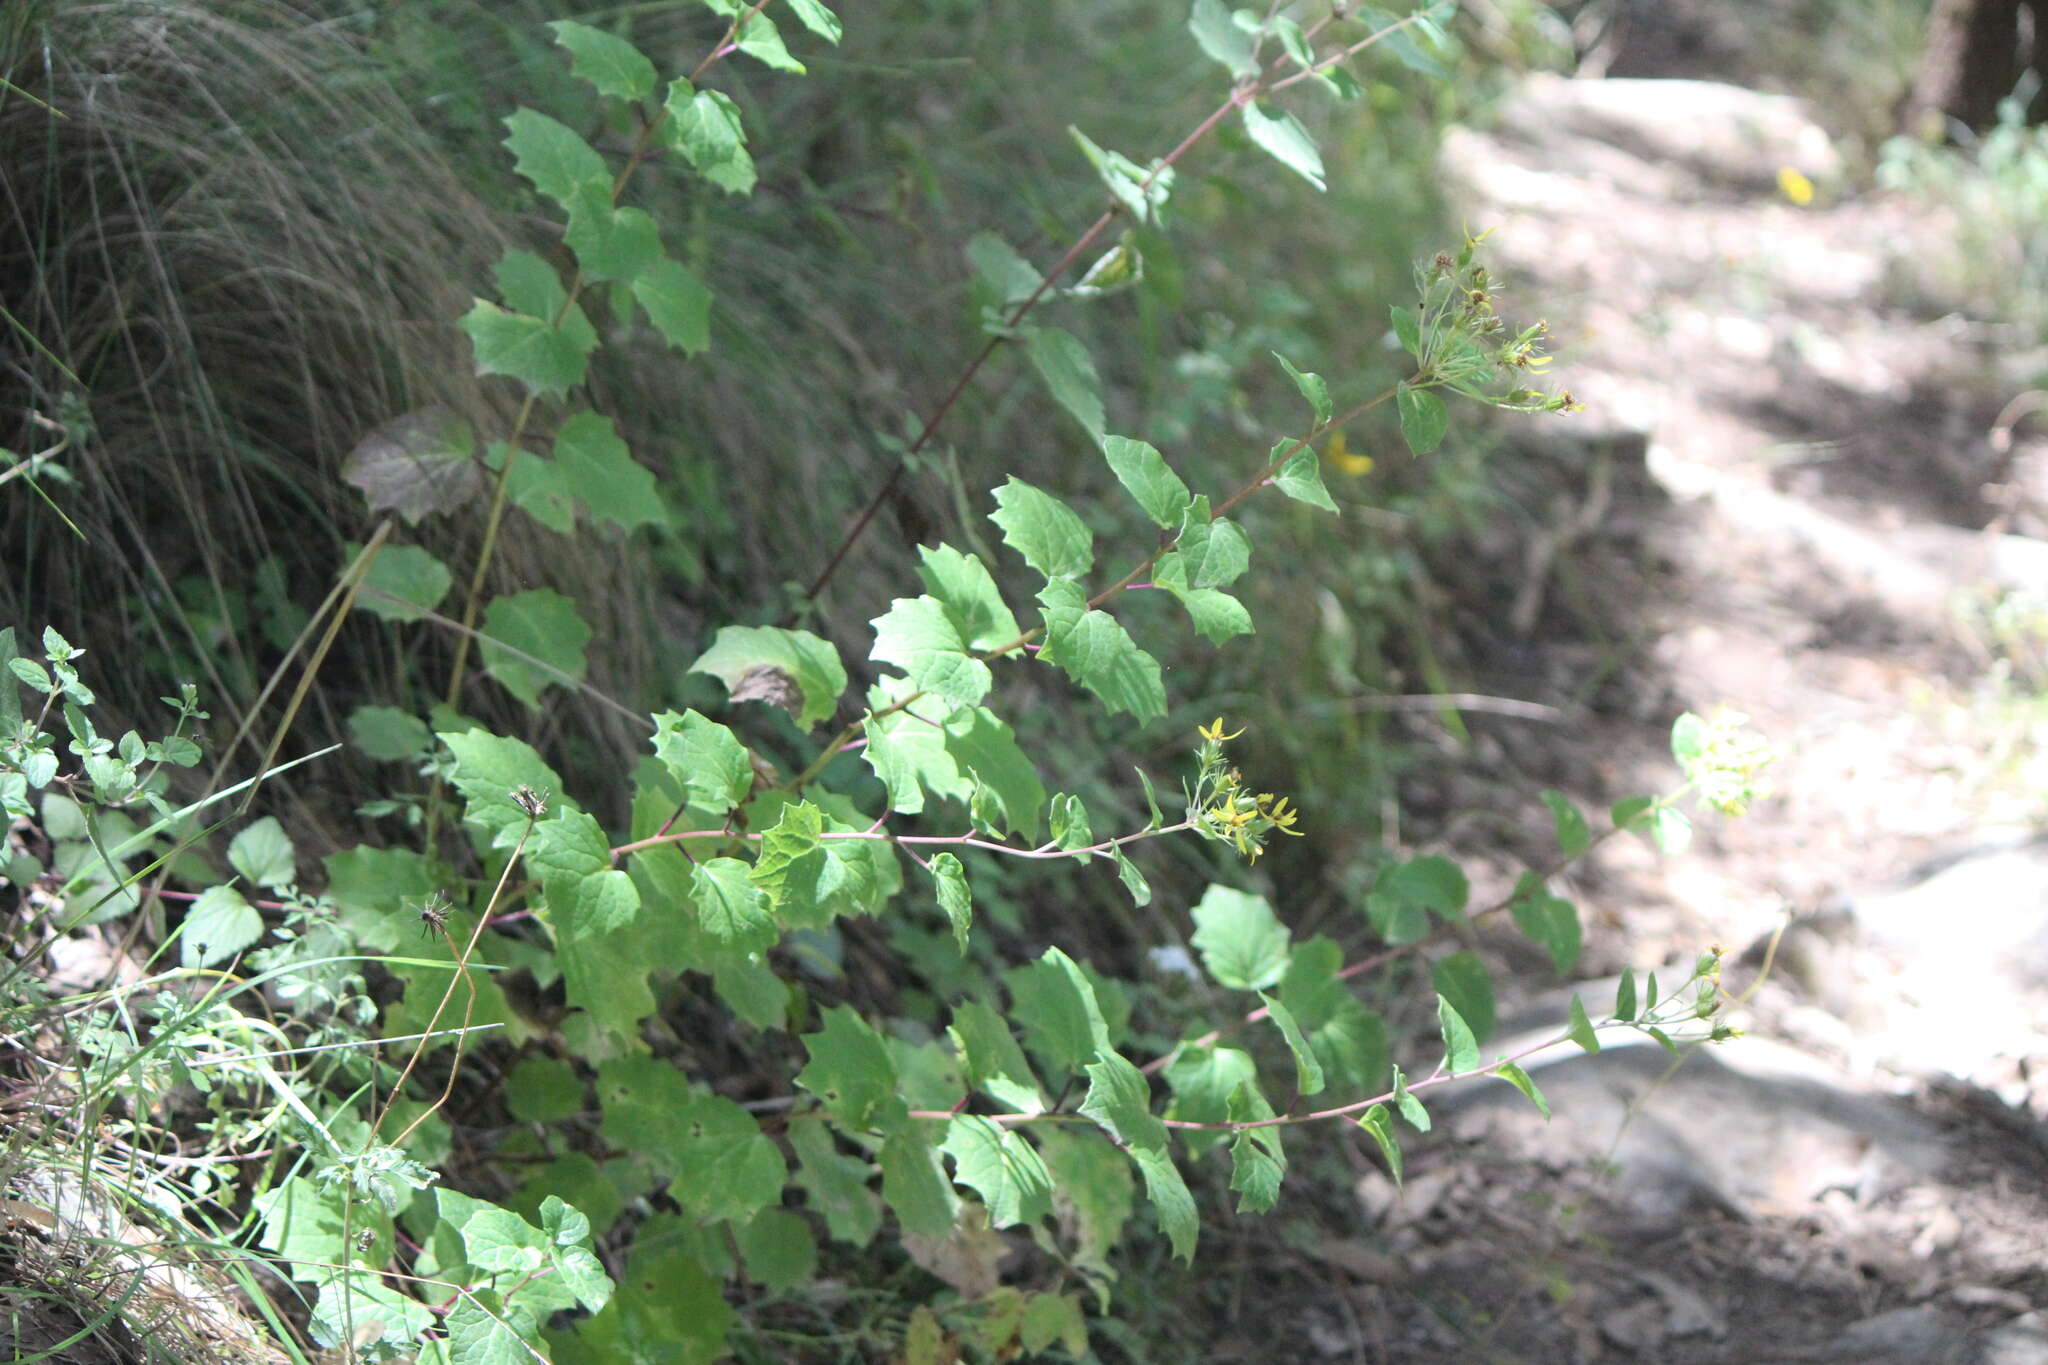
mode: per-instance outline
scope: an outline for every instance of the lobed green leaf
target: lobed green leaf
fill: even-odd
[[[547,25],[559,45],[570,53],[572,73],[609,97],[626,101],[639,101],[651,95],[657,80],[654,64],[630,42],[620,37],[572,20],[558,20]]]
[[[1324,165],[1312,138],[1293,115],[1284,111],[1277,115],[1269,115],[1254,100],[1243,104],[1243,119],[1246,132],[1255,143],[1283,164],[1300,175],[1319,191],[1326,190]]]
[[[1281,980],[1289,962],[1290,934],[1264,898],[1212,884],[1192,912],[1195,931],[1191,939],[1212,979],[1229,989],[1262,991]]]
[[[1088,608],[1083,592],[1074,583],[1055,579],[1040,594],[1047,641],[1039,653],[1101,699],[1113,713],[1126,712],[1143,721],[1164,716],[1167,708],[1158,661],[1136,646],[1119,622],[1104,612]]]

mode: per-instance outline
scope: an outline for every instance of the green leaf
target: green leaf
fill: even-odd
[[[1148,813],[1147,831],[1162,828],[1163,819],[1152,781],[1144,770],[1134,767],[1134,771],[1139,778],[1146,802]]]
[[[943,544],[933,547],[919,546],[920,563],[918,573],[930,595],[940,601],[969,649],[983,652],[1014,642],[1022,633],[1014,616],[1007,607],[986,565],[978,558]]]
[[[576,495],[594,515],[629,533],[640,525],[664,526],[669,518],[654,474],[633,460],[625,442],[618,437],[610,419],[595,412],[583,412],[569,418],[555,434],[554,460]]]
[[[769,627],[726,626],[718,631],[713,644],[691,665],[689,671],[718,676],[731,692],[738,689],[748,673],[757,668],[772,668],[787,676],[802,693],[802,706],[797,715],[797,724],[807,729],[832,716],[848,680],[835,646],[810,632]]]
[[[1561,975],[1569,971],[1576,962],[1581,948],[1582,930],[1576,910],[1571,902],[1543,893],[1539,887],[1532,893],[1519,896],[1511,905],[1511,913],[1517,925],[1529,938],[1547,951],[1557,972]]]
[[[656,223],[642,208],[614,206],[610,185],[584,182],[576,186],[566,204],[568,219],[564,240],[575,255],[586,280],[593,282],[631,281],[666,258]]]
[[[1359,1126],[1372,1136],[1378,1145],[1387,1164],[1392,1178],[1398,1188],[1403,1182],[1402,1157],[1398,1138],[1393,1129],[1385,1105],[1373,1104],[1358,1120]]]
[[[656,756],[694,803],[709,811],[726,812],[744,805],[752,789],[754,775],[748,751],[725,725],[711,721],[691,708],[680,715],[671,711],[656,715],[653,747]]]
[[[786,922],[811,922],[826,893],[827,861],[821,847],[824,819],[821,809],[806,800],[783,806],[778,824],[764,832],[756,862],[750,874],[753,883],[771,895]]]
[[[841,1125],[853,1133],[874,1129],[896,1131],[907,1121],[907,1108],[897,1093],[897,1074],[887,1047],[879,1035],[848,1006],[841,1005],[821,1013],[821,1032],[801,1036],[810,1061],[796,1077],[796,1084],[816,1096]]]
[[[1250,557],[1249,543],[1240,527],[1226,518],[1211,516],[1207,497],[1194,497],[1186,509],[1175,545],[1176,552],[1185,563],[1188,585],[1197,589],[1220,588],[1245,573]]]
[[[940,599],[927,595],[913,599],[895,598],[888,612],[870,622],[877,635],[869,658],[901,667],[916,689],[933,693],[959,706],[973,706],[983,698],[994,684],[988,665],[968,653],[968,645],[956,620]]]
[[[1581,1000],[1575,993],[1569,1005],[1567,1036],[1589,1054],[1597,1054],[1601,1048],[1599,1039],[1587,1016]]]
[[[1144,1075],[1128,1060],[1113,1052],[1105,1052],[1099,1060],[1084,1067],[1090,1083],[1080,1110],[1125,1148],[1165,1152],[1168,1130],[1150,1108],[1150,1087]]]
[[[699,923],[715,939],[741,953],[754,953],[774,945],[781,933],[770,911],[768,897],[751,879],[752,870],[746,863],[734,858],[713,858],[694,864],[691,875],[691,895]]]
[[[788,5],[805,27],[815,35],[834,45],[838,44],[842,35],[841,23],[835,14],[820,0],[787,0]]]
[[[1077,850],[1089,847],[1094,841],[1087,812],[1080,797],[1063,793],[1052,797],[1050,805],[1050,832],[1052,843],[1064,850]]]
[[[1253,633],[1254,629],[1250,615],[1242,603],[1228,593],[1212,588],[1197,589],[1188,586],[1186,562],[1179,553],[1168,553],[1159,559],[1153,569],[1153,585],[1172,594],[1187,612],[1198,633],[1213,644],[1220,644],[1238,635]]]
[[[780,1029],[786,1026],[791,1003],[791,988],[768,964],[757,959],[747,960],[728,959],[715,964],[712,970],[714,990],[738,1018],[758,1029]]]
[[[506,1077],[504,1095],[508,1112],[518,1121],[540,1123],[554,1122],[583,1112],[587,1103],[583,1081],[569,1063],[552,1057],[529,1056],[515,1065]]]
[[[966,954],[972,923],[972,904],[971,891],[960,861],[951,852],[941,852],[930,860],[930,869],[936,881],[938,900],[952,927],[957,946],[962,954]]]
[[[609,200],[611,175],[603,159],[582,137],[562,123],[524,107],[503,120],[510,133],[503,144],[515,155],[515,169],[544,195],[566,207],[580,185],[596,185]]]
[[[540,317],[507,311],[479,298],[459,324],[472,341],[479,375],[500,374],[517,379],[539,394],[560,394],[584,382],[587,355],[596,343],[594,335],[586,338],[575,326],[559,327]]]
[[[1058,1189],[1061,1231],[1073,1231],[1076,1265],[1106,1269],[1108,1252],[1117,1244],[1133,1209],[1134,1189],[1130,1165],[1119,1150],[1088,1132],[1050,1125],[1036,1134],[1040,1152]]]
[[[522,449],[511,453],[512,469],[505,479],[508,499],[542,525],[562,535],[569,536],[575,533],[576,500],[574,488],[559,465],[528,450]],[[485,465],[494,470],[502,468],[508,452],[502,444],[493,442],[486,450]]]
[[[1684,852],[1690,845],[1692,837],[1692,824],[1683,812],[1671,807],[1661,807],[1650,816],[1650,835],[1659,851],[1668,855],[1676,855]]]
[[[1153,170],[1149,172],[1121,154],[1101,148],[1075,127],[1068,126],[1069,135],[1093,166],[1102,182],[1116,200],[1138,222],[1148,224],[1158,222],[1173,185],[1174,173],[1171,167],[1155,162]]]
[[[1068,1354],[1078,1359],[1087,1355],[1087,1328],[1080,1301],[1072,1295],[1041,1292],[1030,1295],[1025,1301],[1017,1336],[1028,1356],[1038,1356],[1057,1341]]]
[[[1136,906],[1142,907],[1150,903],[1152,893],[1148,883],[1141,871],[1124,853],[1120,845],[1110,850],[1119,878]]]
[[[574,21],[560,20],[546,25],[554,34],[556,42],[570,53],[572,74],[591,84],[603,95],[626,101],[640,101],[652,94],[657,73],[652,62],[631,43],[616,36]]]
[[[1303,398],[1308,402],[1318,425],[1329,423],[1333,410],[1327,384],[1318,374],[1298,370],[1286,357],[1277,351],[1272,351],[1273,356],[1286,372]]]
[[[870,691],[870,711],[864,721],[865,746],[861,757],[888,789],[890,809],[906,814],[924,811],[926,794],[965,800],[972,796],[975,781],[962,775],[948,750],[946,725],[953,707],[937,699],[922,700],[892,714],[880,714],[891,702],[890,689],[885,684]],[[900,691],[911,690],[899,681]]]
[[[962,776],[979,785],[980,790],[993,805],[1002,825],[1034,843],[1038,840],[1046,793],[1030,762],[1016,742],[1012,729],[984,706],[957,710],[944,724],[944,750]]]
[[[486,609],[482,625],[481,656],[485,670],[491,677],[530,707],[538,707],[541,692],[551,686],[568,686],[583,679],[586,668],[584,649],[593,634],[570,599],[550,589],[535,589],[493,599]]]
[[[511,310],[551,320],[570,304],[569,296],[554,266],[533,252],[507,249],[493,268],[493,277],[501,296]],[[589,339],[595,344],[594,330]],[[587,318],[581,324],[588,328]]]
[[[1158,450],[1146,442],[1121,436],[1107,436],[1102,443],[1103,454],[1118,480],[1154,524],[1164,529],[1174,529],[1180,526],[1191,498],[1187,485],[1167,464]]]
[[[262,937],[264,929],[260,915],[233,886],[215,885],[201,892],[188,911],[180,938],[180,962],[185,968],[204,967],[233,958]]]
[[[1324,1072],[1309,1042],[1290,1010],[1278,999],[1260,990],[1259,995],[1271,1019],[1279,1029],[1293,1056],[1297,1067],[1297,1092],[1305,1096],[1320,1093],[1327,1085]]]
[[[480,729],[464,732],[443,732],[438,736],[457,760],[451,781],[467,800],[466,821],[492,833],[491,848],[509,848],[517,844],[530,821],[512,798],[521,785],[560,801],[561,780],[532,747],[519,740],[494,736]]]
[[[1070,582],[1054,579],[1039,595],[1046,627],[1046,643],[1039,653],[1098,696],[1112,713],[1127,712],[1141,722],[1166,715],[1165,695],[1158,661],[1136,646],[1120,623],[1106,613],[1088,608],[1082,589]]]
[[[1379,1015],[1348,997],[1325,1023],[1311,1031],[1311,1041],[1328,1074],[1354,1092],[1370,1094],[1383,1088],[1391,1066],[1391,1051],[1384,1024]]]
[[[787,1292],[808,1283],[816,1272],[817,1248],[808,1223],[795,1213],[780,1209],[765,1209],[734,1231],[748,1278],[777,1293]]]
[[[1446,918],[1453,918],[1461,915],[1469,899],[1469,883],[1456,863],[1437,855],[1423,855],[1404,862],[1384,873],[1373,889],[1423,906]]]
[[[367,757],[375,761],[406,761],[422,757],[432,746],[432,736],[426,724],[411,714],[392,707],[366,706],[357,708],[349,717],[350,742]]]
[[[549,1196],[542,1202],[540,1225],[547,1239],[549,1262],[562,1286],[588,1311],[599,1311],[609,1300],[615,1287],[590,1248],[591,1222],[586,1216],[556,1196]]]
[[[577,890],[584,880],[607,868],[611,859],[603,830],[591,816],[571,809],[545,818],[536,824],[526,852],[527,862],[546,887],[551,910],[559,911],[573,907]]]
[[[1038,328],[1031,332],[1026,342],[1026,352],[1057,403],[1071,415],[1098,446],[1103,442],[1106,425],[1100,382],[1092,358],[1079,340],[1066,331],[1055,328]]]
[[[1443,1066],[1450,1071],[1463,1073],[1474,1069],[1479,1065],[1477,1046],[1472,1031],[1450,1000],[1439,994],[1437,1001],[1440,1027],[1446,1050]]]
[[[362,607],[388,621],[416,621],[439,606],[452,585],[452,576],[446,565],[425,550],[414,546],[390,545],[381,548],[363,580]]]
[[[1227,70],[1234,80],[1254,74],[1259,69],[1252,40],[1233,20],[1223,0],[1195,0],[1188,26],[1204,54]]]
[[[707,1365],[727,1357],[726,1336],[734,1313],[725,1301],[722,1285],[692,1256],[675,1248],[671,1237],[658,1236],[652,1221],[630,1250],[615,1300],[603,1311],[574,1325],[573,1335],[553,1336],[554,1359],[577,1361],[582,1365],[649,1358],[644,1343],[659,1343],[663,1365]],[[518,1365],[531,1365],[537,1357],[529,1352]]]
[[[1231,1096],[1242,1087],[1256,1084],[1256,1066],[1248,1053],[1232,1048],[1184,1044],[1165,1069],[1165,1077],[1175,1096],[1167,1115],[1174,1119],[1202,1123],[1214,1123],[1228,1119]],[[1192,1154],[1199,1156],[1228,1140],[1228,1134],[1216,1131],[1180,1130],[1180,1136]]]
[[[976,1190],[988,1209],[991,1226],[998,1229],[1022,1223],[1034,1223],[1051,1213],[1051,1177],[1037,1153],[1021,1135],[978,1116],[962,1114],[951,1119],[942,1149],[955,1160],[955,1181]]]
[[[1313,140],[1292,114],[1283,112],[1276,116],[1267,114],[1254,100],[1243,105],[1244,129],[1255,143],[1290,169],[1299,174],[1320,192],[1326,189],[1324,166]]]
[[[1167,1151],[1132,1148],[1127,1150],[1142,1176],[1160,1228],[1168,1237],[1174,1256],[1191,1265],[1199,1234],[1199,1213],[1186,1184]]]
[[[969,1085],[1016,1112],[1031,1114],[1043,1112],[1046,1104],[1023,1052],[1003,1019],[987,1006],[970,1000],[954,1007],[949,1031]]]
[[[235,836],[228,849],[229,862],[236,872],[255,885],[274,890],[296,882],[295,853],[292,842],[277,819],[266,816],[251,824]]]
[[[1286,496],[1335,514],[1339,509],[1328,493],[1321,474],[1319,457],[1313,449],[1305,445],[1282,464],[1272,481]],[[1278,451],[1294,442],[1284,441],[1276,445],[1272,458],[1278,458]]]
[[[1440,445],[1447,429],[1448,413],[1443,401],[1432,391],[1411,386],[1404,382],[1397,390],[1397,409],[1401,434],[1413,453],[1419,456],[1430,454]]]
[[[758,7],[750,5],[746,12],[749,16],[740,31],[736,46],[738,50],[774,69],[801,75],[807,69],[789,53],[773,20]]]
[[[1409,309],[1397,305],[1390,309],[1392,328],[1399,343],[1410,356],[1419,360],[1421,355],[1421,335],[1419,322],[1415,313]]]
[[[1431,1118],[1423,1104],[1409,1090],[1405,1077],[1398,1066],[1393,1068],[1394,1101],[1396,1109],[1404,1119],[1420,1132],[1428,1132],[1432,1126]]]
[[[977,275],[1000,305],[1007,307],[1027,299],[1037,290],[1042,278],[1041,273],[1002,238],[993,232],[984,231],[969,238],[965,252]]]
[[[1376,27],[1384,30],[1380,46],[1401,64],[1436,81],[1448,81],[1452,77],[1445,66],[1422,48],[1408,29],[1393,27],[1393,20],[1377,15]],[[1440,45],[1442,41],[1441,31],[1427,16],[1429,11],[1421,10],[1413,27],[1414,31],[1427,34]]]
[[[1013,476],[1006,484],[992,492],[998,508],[989,518],[1003,530],[1005,542],[1017,551],[1030,567],[1050,580],[1075,579],[1088,572],[1094,564],[1091,534],[1079,516],[1058,499]]]
[[[1278,994],[1305,1030],[1312,1031],[1324,1024],[1353,1000],[1350,991],[1337,974],[1343,967],[1343,952],[1334,941],[1324,936],[1318,936],[1292,949],[1286,971],[1279,984]]]
[[[1557,791],[1545,789],[1539,796],[1553,813],[1557,838],[1563,855],[1569,859],[1576,859],[1586,852],[1591,839],[1585,818],[1567,798]]]
[[[1625,969],[1620,978],[1617,988],[1616,1000],[1612,1017],[1625,1022],[1633,1021],[1637,1016],[1637,992],[1633,969]]]
[[[631,293],[668,344],[689,357],[709,349],[712,295],[693,272],[675,260],[666,258],[653,263],[631,279]]]
[[[1276,13],[1271,20],[1271,26],[1290,60],[1303,70],[1312,70],[1317,62],[1308,38],[1295,21],[1283,14]]]
[[[1431,975],[1436,991],[1450,1002],[1459,1016],[1469,1027],[1477,1042],[1483,1043],[1494,1029],[1496,1017],[1495,998],[1490,976],[1482,960],[1472,952],[1457,952],[1432,964]]]
[[[1647,826],[1644,816],[1655,803],[1652,797],[1638,796],[1624,799],[1613,804],[1610,810],[1610,817],[1615,828],[1622,830],[1639,831]]]
[[[671,1064],[644,1056],[606,1061],[599,1066],[597,1088],[603,1116],[600,1130],[606,1138],[665,1168],[671,1177],[669,1195],[694,1219],[746,1219],[759,1209],[778,1202],[788,1169],[776,1145],[761,1133],[758,1123],[738,1105],[720,1096],[692,1094],[686,1079]]]
[[[879,1230],[881,1219],[879,1201],[868,1185],[873,1173],[868,1162],[838,1152],[829,1127],[821,1123],[792,1123],[786,1131],[800,1163],[796,1183],[806,1191],[808,1206],[825,1220],[828,1233],[834,1238],[861,1248],[869,1244]]]
[[[667,116],[664,127],[672,147],[681,153],[687,163],[723,190],[745,196],[753,189],[757,175],[746,145],[746,136],[737,104],[720,90],[695,90],[687,80],[673,80],[665,104]]]
[[[1195,929],[1191,942],[1202,956],[1204,967],[1215,981],[1229,989],[1262,991],[1278,982],[1287,970],[1291,937],[1264,898],[1212,884],[1192,912]]]
[[[1550,1106],[1540,1090],[1522,1067],[1513,1061],[1503,1060],[1494,1067],[1494,1074],[1512,1085],[1532,1102],[1547,1121],[1551,1116]]]
[[[1239,1213],[1265,1213],[1276,1204],[1287,1166],[1279,1125],[1241,1129],[1231,1141],[1232,1169],[1230,1189],[1240,1195]],[[1229,1099],[1229,1119],[1234,1122],[1252,1122],[1273,1117],[1272,1110],[1249,1082],[1239,1085]]]
[[[1070,957],[1056,948],[1049,948],[1039,960],[1010,970],[1004,978],[1012,999],[1012,1013],[1025,1030],[1025,1041],[1055,1072],[1072,1073],[1111,1049],[1110,1037],[1091,982]]]
[[[882,1198],[894,1210],[904,1235],[943,1238],[952,1230],[959,1202],[938,1163],[937,1151],[918,1137],[897,1135],[883,1141],[879,1161],[882,1172]]]

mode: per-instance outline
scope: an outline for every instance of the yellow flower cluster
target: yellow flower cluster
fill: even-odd
[[[1226,762],[1221,745],[1243,733],[1242,729],[1226,733],[1224,719],[1219,716],[1208,726],[1197,727],[1202,743],[1198,751],[1198,775],[1188,804],[1195,827],[1203,836],[1231,843],[1241,856],[1254,863],[1263,850],[1264,838],[1274,832],[1302,838],[1303,832],[1294,828],[1300,813],[1286,798],[1270,793],[1252,793],[1244,786],[1241,772]]]

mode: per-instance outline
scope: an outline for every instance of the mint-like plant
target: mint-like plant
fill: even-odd
[[[607,158],[581,132],[532,109],[505,120],[514,167],[562,223],[560,253],[511,252],[466,318],[478,369],[519,387],[517,415],[481,456],[492,477],[476,562],[458,574],[418,548],[374,541],[365,600],[417,617],[465,581],[446,701],[427,718],[370,706],[350,721],[359,746],[427,777],[421,847],[349,848],[327,858],[324,895],[300,892],[291,842],[259,822],[236,836],[228,861],[285,923],[253,965],[339,1050],[365,996],[349,941],[389,978],[379,1048],[320,1071],[270,1072],[281,1101],[260,1132],[296,1131],[304,1145],[262,1167],[256,1238],[308,1295],[315,1342],[350,1357],[490,1362],[718,1358],[743,1314],[728,1283],[791,1290],[811,1279],[824,1237],[854,1249],[891,1239],[962,1292],[941,1310],[919,1306],[873,1346],[932,1361],[965,1339],[988,1358],[1088,1346],[1087,1307],[1113,1304],[1111,1259],[1141,1187],[1175,1256],[1194,1258],[1203,1216],[1188,1170],[1225,1147],[1240,1210],[1270,1210],[1289,1170],[1289,1128],[1359,1123],[1401,1178],[1400,1122],[1427,1129],[1426,1096],[1455,1081],[1496,1076],[1549,1112],[1520,1055],[1485,1057],[1495,995],[1478,956],[1456,951],[1430,966],[1442,1059],[1404,1072],[1383,1024],[1347,984],[1479,917],[1504,912],[1566,972],[1579,954],[1579,918],[1546,881],[1601,840],[1631,830],[1676,847],[1688,828],[1675,794],[1617,804],[1601,830],[1551,792],[1559,857],[1483,908],[1449,859],[1418,856],[1382,872],[1361,909],[1385,949],[1349,964],[1331,938],[1299,940],[1265,897],[1216,884],[1192,907],[1194,959],[1228,1009],[1164,1049],[1147,1043],[1125,987],[1054,945],[1026,962],[1000,962],[976,919],[975,868],[1071,860],[1118,879],[1138,906],[1154,894],[1130,850],[1170,835],[1207,840],[1249,862],[1300,830],[1287,794],[1258,791],[1231,762],[1223,717],[1195,735],[1177,802],[1139,772],[1146,819],[1119,829],[1047,784],[995,702],[1020,670],[1056,669],[1048,690],[1144,725],[1170,713],[1162,666],[1115,611],[1131,592],[1164,591],[1214,646],[1254,629],[1232,587],[1250,568],[1252,541],[1232,513],[1267,490],[1331,513],[1317,443],[1388,402],[1418,457],[1445,439],[1448,392],[1514,411],[1559,412],[1573,403],[1532,386],[1545,365],[1543,325],[1509,329],[1475,238],[1421,266],[1415,303],[1389,314],[1413,372],[1389,389],[1350,400],[1276,353],[1306,412],[1223,488],[1196,492],[1161,449],[1108,428],[1100,380],[1084,345],[1038,315],[1057,295],[1083,305],[1143,271],[1126,223],[1163,224],[1179,167],[1228,119],[1259,149],[1320,188],[1327,173],[1306,127],[1277,99],[1300,85],[1342,101],[1359,93],[1344,63],[1375,46],[1425,68],[1448,3],[1400,16],[1339,4],[1313,22],[1195,0],[1190,31],[1229,80],[1228,96],[1176,146],[1145,163],[1073,135],[1106,194],[1102,216],[1044,270],[991,233],[968,243],[986,339],[902,453],[916,457],[997,347],[1015,345],[1131,501],[1093,517],[1014,475],[992,487],[989,519],[1023,570],[948,544],[919,547],[916,589],[871,621],[873,679],[849,708],[847,661],[818,633],[728,624],[690,666],[728,690],[723,719],[692,708],[653,715],[623,825],[585,808],[533,746],[463,718],[472,640],[484,674],[528,704],[581,679],[591,634],[572,600],[545,587],[485,599],[490,565],[517,508],[555,534],[600,522],[623,534],[663,520],[662,490],[604,416],[579,405],[601,327],[642,319],[685,359],[710,345],[712,294],[628,196],[638,166],[670,157],[714,192],[745,196],[758,180],[742,108],[705,79],[733,54],[802,73],[766,0],[705,0],[728,25],[690,74],[670,79],[624,37],[566,20],[551,29],[626,147]],[[838,965],[847,920],[930,915],[950,926],[960,966],[944,1039],[859,1009]],[[473,434],[426,421],[383,442],[349,471],[374,506],[412,518],[461,506],[474,483]],[[1680,984],[1630,978],[1599,1023],[1576,999],[1555,1040],[1597,1051],[1603,1030],[1640,1029],[1668,1048],[1724,1033],[1713,952]],[[1728,811],[1759,793],[1767,753],[1729,717],[1682,719],[1673,740],[1691,792]],[[448,1110],[496,1100],[523,1127],[496,1148],[531,1177],[498,1204],[438,1184],[456,1129]],[[200,892],[181,928],[192,968],[232,962],[269,931],[255,901],[228,885]],[[0,778],[9,813],[53,820],[48,737],[23,718]],[[993,1286],[962,1269],[1016,1227],[1047,1254],[1029,1286]],[[762,1055],[789,1059],[778,1094],[741,1097],[718,1060],[758,1034]],[[85,725],[70,726],[94,802],[113,809],[132,795]],[[190,1054],[143,1031],[94,1041],[96,1066]],[[748,703],[786,712],[807,749],[778,764]],[[51,696],[82,685],[53,648],[13,673]],[[837,42],[840,20],[819,0],[781,7],[814,41]],[[476,1039],[510,1044],[498,1094],[477,1093]],[[890,478],[811,583],[814,598],[889,492]],[[120,743],[121,763],[189,759],[172,741]],[[1100,548],[1096,528],[1121,515],[1134,529],[1128,550]],[[683,1026],[656,992],[674,978],[692,985]]]

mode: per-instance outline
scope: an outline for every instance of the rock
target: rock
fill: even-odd
[[[1981,1334],[1976,1343],[1976,1351],[1971,1365],[2048,1365],[2048,1312],[2035,1311]]]
[[[1803,101],[1706,81],[1621,79],[1592,81],[1539,73],[1530,75],[1500,106],[1499,126],[1509,137],[1551,150],[1553,166],[1599,168],[1600,148],[1613,148],[1655,169],[1659,184],[1643,187],[1667,198],[1672,171],[1691,176],[1699,189],[1724,188],[1749,193],[1774,189],[1780,168],[1793,168],[1812,180],[1830,180],[1841,172],[1841,160],[1825,130],[1808,116]]]

